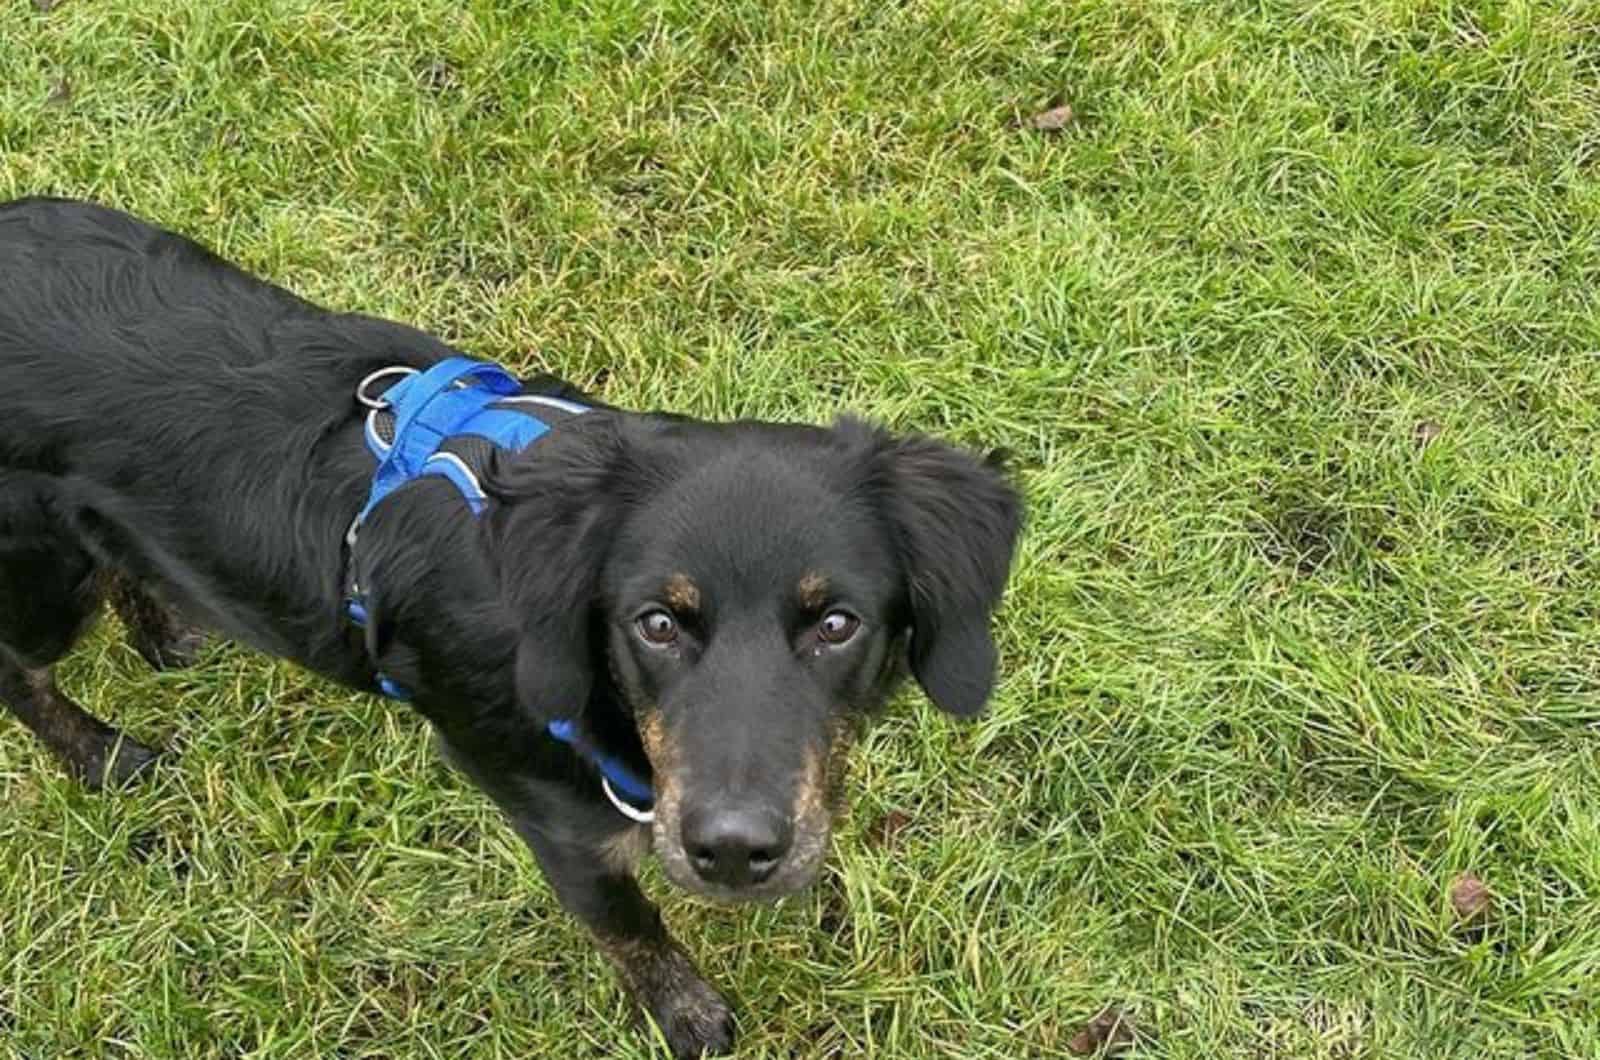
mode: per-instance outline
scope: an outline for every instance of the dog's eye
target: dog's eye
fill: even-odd
[[[678,634],[678,625],[676,619],[666,610],[652,610],[637,618],[636,623],[640,636],[650,643],[658,645],[666,645],[676,641]]]
[[[817,627],[818,636],[823,641],[830,644],[842,644],[850,640],[860,627],[860,619],[845,611],[835,610],[827,613]]]

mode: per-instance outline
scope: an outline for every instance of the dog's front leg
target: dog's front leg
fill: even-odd
[[[529,846],[562,906],[585,926],[614,965],[630,995],[657,1025],[676,1057],[687,1058],[730,1053],[734,1037],[731,1007],[700,975],[685,952],[668,934],[657,909],[641,892],[633,875],[638,860],[650,845],[646,828],[625,822],[603,801],[581,798],[569,785],[540,780],[517,769],[514,762],[494,755],[493,744],[475,754],[467,750],[475,744],[453,741],[440,731],[437,744],[445,759],[462,771],[499,805],[520,837]]]
[[[703,980],[684,950],[667,933],[656,907],[641,892],[633,876],[627,848],[644,846],[643,830],[630,826],[629,831],[614,833],[596,845],[565,837],[557,839],[533,830],[520,828],[563,907],[589,928],[599,946],[616,967],[628,991],[659,1028],[675,1056],[683,1059],[731,1052],[734,1036],[732,1010],[719,993]]]

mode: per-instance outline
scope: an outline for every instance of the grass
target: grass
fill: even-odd
[[[412,0],[64,0],[46,13],[18,0],[0,7],[0,198],[42,192],[96,197],[180,229],[321,302],[411,320],[481,355],[553,369],[622,403],[707,415],[826,419],[840,406],[1014,453],[1033,513],[1001,629],[1006,676],[990,714],[960,727],[909,695],[856,756],[858,796],[823,885],[776,908],[720,912],[662,892],[669,922],[740,1005],[744,1056],[957,1058],[1061,1055],[1084,1022],[1114,1001],[1148,1033],[1138,1055],[1157,1057],[1600,1057],[1600,531],[1600,9],[1591,3],[1226,0],[724,0]],[[107,627],[64,670],[64,683],[96,712],[179,751],[148,785],[106,798],[80,792],[13,723],[0,722],[0,1057],[649,1057],[604,969],[485,802],[435,762],[414,717],[226,646],[190,673],[150,675]],[[1448,892],[1469,871],[1490,886],[1493,911],[1477,926],[1458,924]],[[1057,135],[1015,121],[1065,100],[1075,119]]]

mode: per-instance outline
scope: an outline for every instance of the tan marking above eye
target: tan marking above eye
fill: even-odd
[[[815,571],[804,575],[797,584],[796,595],[802,607],[813,610],[819,609],[826,603],[829,585],[827,577]]]
[[[678,573],[668,578],[663,587],[663,600],[677,612],[696,612],[700,609],[701,597],[699,588],[686,574]]]

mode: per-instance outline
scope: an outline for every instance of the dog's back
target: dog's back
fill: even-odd
[[[255,557],[290,554],[307,565],[329,565],[321,552],[334,547],[339,512],[328,497],[356,493],[369,470],[353,412],[353,389],[363,374],[388,363],[423,363],[454,352],[438,340],[402,325],[320,309],[227,263],[194,242],[105,207],[54,199],[31,199],[0,206],[0,566],[10,566],[13,597],[23,593],[18,573],[29,565],[6,551],[10,541],[26,556],[43,547],[57,555],[54,568],[78,570],[92,555],[96,568],[129,571],[158,584],[232,636],[294,658],[305,653],[263,621],[241,622],[248,610],[203,591],[176,555],[205,555],[215,540],[232,540],[241,547],[212,562],[245,589],[274,577]],[[302,510],[309,504],[326,506],[315,539],[290,550],[273,537],[271,512]],[[293,615],[314,606],[308,598],[278,601],[277,611]],[[307,496],[307,482],[322,483],[316,497]]]
[[[62,200],[30,199],[0,207],[0,466],[60,473],[71,468],[94,433],[124,445],[155,446],[177,424],[202,425],[195,406],[217,406],[238,369],[270,356],[267,328],[310,308],[286,293],[248,277],[182,237],[164,233],[111,209]],[[102,425],[99,432],[84,432],[85,422]],[[153,417],[153,406],[167,414]]]
[[[88,360],[94,353],[112,353],[120,370],[154,367],[168,373],[175,362],[195,361],[197,367],[268,350],[248,329],[230,330],[230,320],[264,321],[313,310],[311,306],[283,290],[249,276],[187,238],[157,229],[119,211],[88,203],[32,197],[0,206],[0,381],[20,369],[28,372],[106,369]]]
[[[360,373],[388,363],[425,363],[453,352],[436,339],[409,327],[354,314],[333,314],[240,270],[184,236],[166,232],[112,209],[75,201],[33,198],[0,206],[0,467],[60,465],[72,457],[61,449],[84,441],[83,422],[99,423],[104,437],[177,457],[194,451],[225,452],[232,447],[199,437],[200,432],[251,432],[256,424],[276,436],[295,435],[303,452],[303,430],[317,431],[348,414],[348,395]]]

